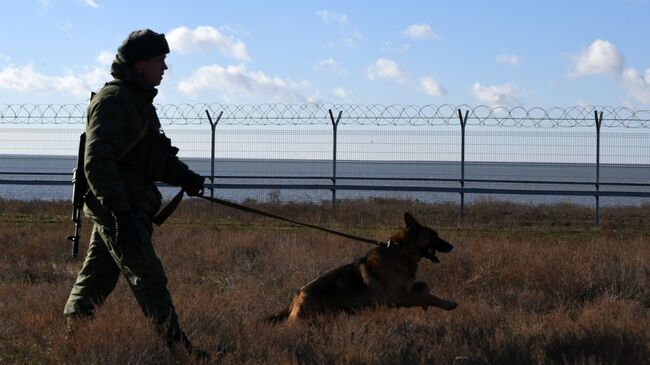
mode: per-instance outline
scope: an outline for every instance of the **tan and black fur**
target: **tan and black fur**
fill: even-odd
[[[386,245],[379,246],[369,251],[366,256],[328,272],[298,290],[288,308],[274,315],[267,317],[267,321],[276,323],[286,319],[290,322],[309,319],[318,314],[340,312],[353,313],[357,310],[373,306],[381,305],[403,307],[421,307],[425,309],[432,305],[449,311],[457,306],[455,302],[439,298],[431,294],[427,283],[415,281],[418,263],[423,256],[434,262],[439,262],[435,251],[446,253],[451,251],[453,246],[439,237],[433,229],[419,224],[411,214],[405,213],[404,217],[406,226],[393,235]]]

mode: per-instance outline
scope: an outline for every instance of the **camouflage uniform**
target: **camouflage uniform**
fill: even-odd
[[[121,273],[125,276],[144,314],[155,321],[158,330],[170,345],[180,341],[188,347],[189,343],[180,328],[176,312],[171,299],[163,267],[154,250],[151,239],[153,230],[152,219],[161,206],[161,195],[154,182],[160,181],[173,185],[183,185],[190,181],[202,185],[203,178],[193,172],[176,157],[177,149],[171,145],[171,141],[163,134],[152,101],[158,91],[144,82],[142,77],[129,65],[119,61],[119,53],[113,65],[113,74],[117,78],[108,83],[92,97],[87,112],[86,139],[84,161],[84,169],[90,189],[85,198],[84,212],[94,223],[87,255],[64,310],[65,315],[71,317],[92,317],[96,306],[102,304],[114,288]],[[132,212],[132,229],[128,235],[117,238],[121,231],[117,215],[127,211]]]

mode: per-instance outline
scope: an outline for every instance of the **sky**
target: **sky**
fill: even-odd
[[[165,34],[172,52],[167,57],[168,67],[155,102],[163,104],[198,103],[254,104],[277,103],[398,104],[422,105],[435,104],[541,107],[588,105],[648,109],[650,105],[650,25],[650,0],[443,1],[345,1],[341,0],[287,1],[242,1],[4,0],[0,47],[0,104],[86,103],[91,92],[110,80],[110,64],[120,44],[132,30],[148,28]]]

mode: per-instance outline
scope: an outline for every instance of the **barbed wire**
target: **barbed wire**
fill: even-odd
[[[331,125],[330,109],[335,119],[341,113],[340,125],[411,126],[459,126],[459,109],[464,118],[467,112],[467,125],[495,127],[548,128],[592,127],[596,125],[594,112],[603,113],[602,126],[617,128],[650,128],[650,110],[636,110],[625,107],[593,106],[549,107],[493,107],[485,105],[454,105],[450,104],[434,105],[328,104],[324,103],[302,104],[231,104],[184,103],[180,104],[156,104],[158,115],[163,125],[171,125],[208,124],[207,110],[215,122],[218,115],[222,113],[218,123],[230,125]],[[0,124],[81,124],[85,122],[87,104],[0,104]]]

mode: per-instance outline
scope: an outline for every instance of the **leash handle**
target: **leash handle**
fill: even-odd
[[[297,225],[303,226],[340,236],[350,239],[373,244],[378,246],[385,245],[385,243],[380,241],[354,235],[315,225],[298,221],[271,213],[260,210],[229,201],[217,198],[205,196],[198,196],[199,198],[232,208],[280,220]]]

